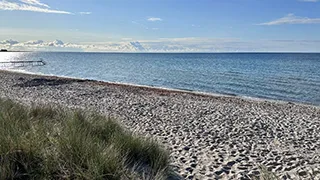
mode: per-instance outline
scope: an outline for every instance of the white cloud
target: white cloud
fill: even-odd
[[[32,40],[30,41],[24,42],[20,42],[16,41],[17,43],[13,46],[20,47],[64,47],[65,43],[64,42],[60,40],[56,40],[48,42],[46,42],[42,40]]]
[[[30,40],[32,41],[28,41],[23,44],[27,45],[33,45],[42,44],[45,42],[42,40]]]
[[[91,12],[79,12],[79,14],[84,15],[89,15],[93,13]]]
[[[155,17],[151,17],[146,20],[151,21],[153,22],[156,21],[164,21],[160,18]]]
[[[146,48],[139,42],[125,42],[113,43],[89,44],[83,44],[65,43],[61,40],[57,40],[46,42],[42,40],[36,40],[24,42],[20,42],[13,40],[3,40],[5,41],[0,41],[1,48],[3,48],[11,50],[20,50],[43,51],[86,51],[109,52],[145,52]]]
[[[60,40],[56,40],[52,42],[50,42],[49,41],[48,46],[55,46],[55,47],[59,46],[63,46],[64,44],[64,42]]]
[[[26,4],[32,5],[41,6],[48,8],[50,8],[50,6],[46,4],[42,3],[38,0],[19,0],[22,2]]]
[[[20,42],[10,39],[8,40],[6,40],[0,41],[1,46],[2,45],[7,45],[11,46],[12,45],[17,44]]]
[[[145,51],[146,50],[140,42],[130,42],[130,46],[131,45],[138,51]]]
[[[293,14],[289,14],[284,17],[268,22],[257,24],[260,25],[270,25],[268,26],[274,25],[291,24],[316,24],[320,23],[320,18],[314,18],[302,17],[296,16]]]
[[[48,13],[65,14],[72,14],[71,12],[58,10],[51,9],[47,8],[39,7],[33,5],[20,3],[12,2],[10,2],[3,0],[1,1],[0,2],[0,10],[21,11],[30,11],[35,12]],[[30,0],[27,2],[38,2],[41,4],[43,4],[38,1]]]

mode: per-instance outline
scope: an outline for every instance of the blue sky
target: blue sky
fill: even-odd
[[[287,51],[320,52],[320,1],[316,0],[76,0],[0,0],[0,46],[12,49],[32,50],[85,51],[122,51],[189,52],[270,51]]]

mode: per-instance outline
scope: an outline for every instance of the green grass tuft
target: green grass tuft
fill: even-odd
[[[60,108],[46,107],[28,107],[20,105],[9,100],[0,100],[0,179],[108,179],[112,180],[123,179],[167,179],[167,176],[172,172],[169,167],[169,158],[168,153],[159,147],[156,143],[149,139],[145,139],[137,137],[126,131],[114,121],[96,113],[80,111],[65,110]]]
[[[267,167],[265,166],[261,166],[263,165],[259,166],[260,172],[260,177],[257,179],[266,180],[279,180],[280,178],[273,172],[269,171]]]

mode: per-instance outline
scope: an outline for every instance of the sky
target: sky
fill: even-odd
[[[6,48],[12,50],[59,51],[125,52],[320,52],[320,0],[0,0],[0,48]]]

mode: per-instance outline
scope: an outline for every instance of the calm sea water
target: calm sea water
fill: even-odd
[[[111,53],[49,53],[41,52],[15,53],[0,53],[0,61],[27,60],[38,60],[42,58],[47,62],[47,66],[30,67],[10,67],[11,69],[28,71],[28,72],[62,76],[66,76],[90,79],[115,82],[119,82],[143,85],[181,89],[213,93],[230,94],[234,95],[272,99],[307,103],[311,104],[320,105],[320,54],[258,53],[200,54],[143,54]]]

